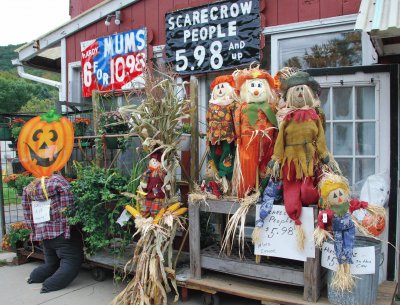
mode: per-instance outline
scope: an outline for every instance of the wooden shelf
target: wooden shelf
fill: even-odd
[[[286,266],[269,264],[257,264],[253,260],[241,260],[234,257],[219,256],[218,249],[213,251],[200,251],[200,211],[221,214],[234,214],[239,207],[238,201],[230,200],[207,200],[207,203],[201,202],[197,202],[189,204],[189,223],[190,269],[191,280],[202,280],[202,269],[213,270],[231,275],[271,282],[288,284],[294,286],[303,286],[303,300],[315,302],[320,298],[322,284],[321,277],[320,252],[317,248],[315,251],[315,258],[309,258],[303,264],[303,268],[297,269],[288,263]],[[248,213],[248,216],[255,216],[255,209],[253,206]],[[292,261],[293,266],[299,263],[296,261]]]

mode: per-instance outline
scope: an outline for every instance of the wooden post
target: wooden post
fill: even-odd
[[[321,252],[317,246],[315,249],[315,258],[307,258],[307,260],[304,264],[304,289],[303,300],[311,302],[317,302],[320,296],[321,288],[322,285],[321,280],[321,271],[320,258]],[[315,205],[313,208],[314,214],[314,225],[317,223],[318,209]]]
[[[99,115],[98,106],[99,91],[92,91],[92,98],[93,118],[93,125],[94,133],[97,137],[98,133],[98,119]],[[100,166],[102,162],[103,158],[102,145],[100,149],[98,146],[101,142],[102,144],[102,139],[96,138],[95,141],[96,145],[95,156],[95,162],[97,166]]]
[[[201,279],[201,267],[200,244],[200,210],[199,203],[189,203],[189,237],[190,259],[190,269],[191,277],[195,279]]]
[[[191,178],[190,185],[190,191],[193,191],[194,187],[194,182],[197,182],[199,177],[199,128],[198,123],[199,125],[198,106],[198,79],[194,76],[190,76],[190,97],[191,117],[190,121],[192,126],[191,138],[190,161],[190,174]]]

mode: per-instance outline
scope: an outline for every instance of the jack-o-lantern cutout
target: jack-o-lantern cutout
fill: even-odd
[[[27,171],[31,172],[36,177],[49,176],[56,171],[60,170],[66,163],[69,159],[73,149],[74,137],[74,131],[72,123],[66,118],[58,115],[55,110],[51,110],[42,116],[37,116],[26,122],[21,131],[18,140],[18,155],[21,163]]]
[[[366,228],[371,235],[375,236],[379,236],[384,231],[385,227],[385,218],[381,216],[374,217],[369,214],[367,214],[364,218],[362,222],[362,226]]]

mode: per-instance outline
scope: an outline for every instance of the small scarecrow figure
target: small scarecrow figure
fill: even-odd
[[[356,228],[361,229],[364,234],[362,227],[352,215],[354,211],[361,209],[367,209],[369,212],[378,217],[384,217],[384,209],[381,207],[370,205],[366,202],[363,202],[356,199],[350,201],[350,191],[346,177],[334,174],[326,173],[321,180],[319,185],[323,209],[319,212],[318,219],[318,225],[314,232],[314,239],[317,246],[321,247],[325,239],[329,238],[334,240],[334,247],[338,264],[338,268],[331,284],[334,289],[344,291],[350,291],[354,284],[354,280],[351,274],[350,266],[353,262],[352,259]]]
[[[161,152],[157,152],[151,153],[148,168],[143,174],[140,184],[140,189],[146,193],[144,202],[141,208],[141,214],[146,217],[150,212],[150,216],[155,216],[162,207],[165,198],[164,187],[164,177],[166,176],[166,172],[162,169],[161,164]]]
[[[321,159],[324,164],[329,162],[329,152],[326,146],[324,132],[320,118],[313,107],[316,96],[319,89],[319,85],[308,73],[300,71],[281,81],[286,89],[283,96],[287,104],[287,110],[279,127],[279,131],[274,148],[272,159],[269,165],[273,170],[274,175],[279,176],[283,182],[283,194],[285,209],[289,217],[295,222],[297,238],[299,249],[304,249],[304,242],[305,238],[300,219],[302,206],[317,203],[319,198],[315,179],[317,166]]]
[[[224,75],[218,77],[211,83],[210,87],[212,91],[206,118],[207,124],[207,145],[209,149],[211,159],[210,162],[213,162],[220,178],[232,179],[235,148],[234,139],[235,141],[235,134],[233,118],[235,109],[237,105],[233,98],[234,88],[234,83],[232,75]]]
[[[273,89],[274,87],[274,80],[269,73],[256,67],[252,68],[249,69],[239,70],[234,73],[235,87],[241,103],[235,112],[234,120],[237,139],[237,153],[234,178],[236,180],[234,184],[239,198],[243,198],[247,194],[253,189],[257,188],[259,184],[259,178],[266,178],[267,174],[267,165],[271,158],[275,141],[277,126],[277,122],[275,114],[275,105],[277,101],[277,96]]]

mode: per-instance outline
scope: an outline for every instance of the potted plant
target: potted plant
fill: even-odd
[[[130,131],[128,123],[118,111],[112,111],[108,112],[105,112],[100,115],[98,125],[99,129],[99,133],[103,135],[109,135],[126,134]],[[125,148],[127,141],[124,137],[104,137],[107,148],[112,149],[121,148]]]
[[[78,117],[73,121],[74,129],[74,135],[75,137],[79,137],[84,136],[91,122],[90,118]]]
[[[184,123],[180,129],[178,131],[180,134],[180,140],[179,144],[181,151],[186,151],[190,150],[191,139],[191,135],[192,127],[190,123]]]
[[[24,242],[28,241],[31,233],[31,230],[27,227],[25,223],[21,222],[18,222],[11,224],[9,228],[9,232],[3,236],[2,245],[3,250],[16,249],[22,246]]]
[[[19,135],[23,126],[26,122],[26,121],[21,118],[17,117],[15,118],[13,118],[9,124],[9,125],[11,132],[11,142],[12,140],[11,146],[9,143],[9,147],[12,148],[16,148]]]
[[[21,174],[12,174],[8,175],[3,178],[3,182],[7,184],[9,188],[14,188],[19,196],[22,196],[23,191],[24,190],[22,189],[35,179],[34,178],[29,172],[24,172]]]

